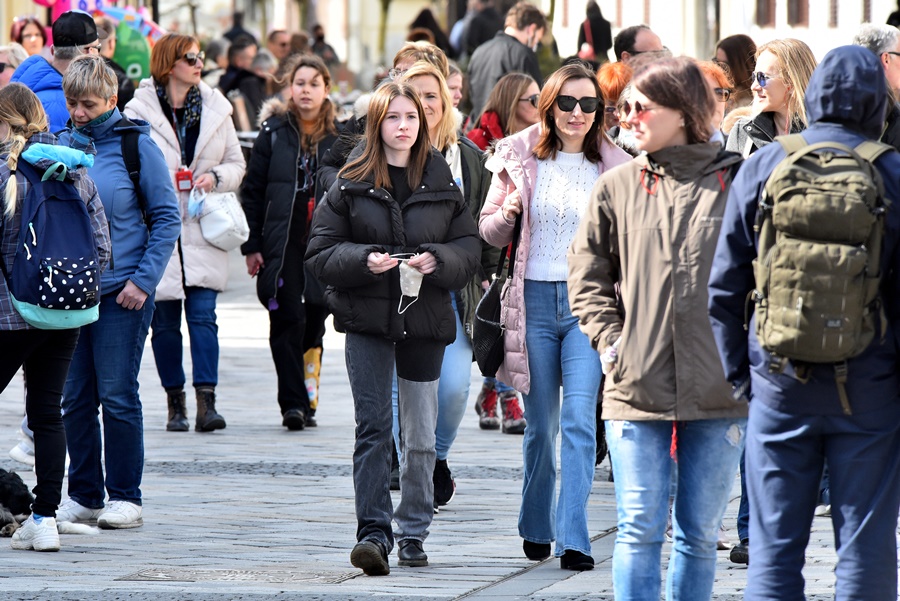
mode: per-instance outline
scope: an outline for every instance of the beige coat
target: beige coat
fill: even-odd
[[[733,400],[714,340],[708,312],[707,285],[732,176],[740,156],[722,151],[716,142],[667,148],[653,154],[653,162],[645,155],[603,174],[594,187],[595,201],[589,207],[568,253],[569,273],[568,286],[571,309],[594,347],[603,352],[621,336],[617,362],[607,377],[603,397],[603,418],[622,420],[689,420],[746,417],[747,404]],[[623,316],[617,304],[615,284],[620,284]]]
[[[243,178],[246,166],[231,118],[232,108],[227,99],[218,91],[201,82],[199,86],[202,100],[200,131],[191,167],[194,179],[205,173],[213,172],[218,178],[217,192],[237,191]],[[182,232],[156,293],[156,300],[184,299],[183,285],[207,288],[222,292],[226,287],[228,268],[227,253],[211,245],[203,238],[198,219],[188,217],[189,192],[178,192],[182,219]],[[162,111],[152,77],[142,81],[132,100],[125,107],[125,115],[150,122],[151,136],[163,152],[173,183],[175,172],[182,166],[180,145],[171,123]],[[185,271],[182,277],[182,263]]]

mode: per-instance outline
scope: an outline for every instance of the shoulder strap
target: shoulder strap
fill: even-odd
[[[504,257],[508,257],[508,262],[507,277],[512,277],[514,265],[515,257],[517,250],[520,233],[522,216],[521,212],[517,215],[514,228],[512,241],[508,246],[504,248],[497,266],[495,277],[498,278],[502,275],[504,264]]]
[[[855,152],[860,155],[863,159],[872,163],[876,162],[881,155],[894,149],[892,146],[872,140],[865,140],[854,148]]]
[[[128,129],[121,132],[121,143],[122,153],[126,169],[134,187],[140,209],[145,223],[149,227],[149,218],[147,212],[147,208],[146,199],[140,184],[140,178],[141,164],[139,152],[139,142],[140,132],[133,129]],[[123,115],[120,125],[129,126],[136,125]]]
[[[782,147],[788,156],[802,149],[808,145],[802,135],[798,133],[799,134],[792,134],[776,137],[776,139]]]

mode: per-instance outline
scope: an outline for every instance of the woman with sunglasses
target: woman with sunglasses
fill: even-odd
[[[613,559],[613,582],[616,601],[659,600],[661,552],[665,537],[672,469],[677,465],[672,524],[674,541],[665,591],[668,599],[710,599],[715,573],[718,530],[730,493],[744,441],[747,403],[733,398],[719,359],[707,311],[707,282],[730,184],[741,159],[710,140],[714,100],[695,61],[684,57],[661,59],[636,71],[627,114],[642,155],[627,165],[601,176],[569,253],[569,289],[573,314],[577,314],[583,331],[600,356],[607,376],[603,396],[603,411],[615,478],[618,530]]]
[[[151,57],[151,77],[143,80],[125,110],[127,116],[150,123],[151,136],[162,151],[179,197],[182,221],[181,235],[156,292],[156,308],[153,315],[151,341],[160,381],[167,394],[168,414],[166,429],[170,431],[188,431],[189,425],[184,388],[186,381],[183,365],[182,312],[187,320],[192,362],[192,376],[197,405],[195,431],[208,432],[226,427],[225,419],[216,411],[219,347],[215,308],[218,294],[225,289],[228,272],[228,253],[212,245],[203,238],[198,217],[188,207],[192,194],[237,191],[245,171],[245,163],[233,125],[231,105],[221,94],[200,81],[204,57],[196,38],[187,35],[167,34],[155,43]]]
[[[417,91],[406,83],[386,82],[375,91],[369,103],[363,146],[358,147],[315,213],[306,255],[306,264],[326,286],[326,298],[337,328],[346,333],[345,352],[357,423],[353,465],[354,486],[356,491],[357,541],[349,559],[368,575],[386,575],[391,570],[387,558],[397,537],[399,566],[419,567],[429,565],[423,547],[433,516],[433,480],[439,380],[444,349],[456,338],[458,327],[449,292],[466,286],[476,271],[481,248],[473,219],[448,164],[429,142],[427,118]],[[394,372],[398,380],[402,459],[400,504],[393,510],[389,488],[391,457],[391,389]]]
[[[473,356],[471,336],[476,306],[500,258],[500,250],[482,242],[480,258],[480,269],[466,285],[450,292],[450,300],[454,311],[456,334],[454,342],[445,349],[438,392],[438,411],[435,435],[434,500],[436,507],[446,505],[455,494],[455,485],[447,460],[450,448],[456,437],[468,400]],[[430,143],[444,156],[456,183],[462,192],[473,221],[480,214],[490,183],[490,177],[483,164],[483,153],[468,139],[459,140],[457,136],[457,122],[449,90],[440,71],[429,61],[417,61],[399,79],[415,88],[423,106]]]
[[[710,123],[713,141],[719,142],[724,146],[726,140],[722,133],[722,125],[728,104],[734,92],[733,82],[723,68],[713,61],[698,61],[697,64],[704,76],[706,82],[715,100],[713,112]]]
[[[505,246],[518,236],[513,275],[503,296],[502,318],[505,326],[505,357],[497,377],[523,393],[527,426],[523,440],[524,480],[518,527],[526,557],[540,561],[551,555],[551,542],[557,541],[555,553],[563,569],[588,570],[594,567],[587,524],[587,504],[594,475],[597,395],[601,377],[599,357],[568,307],[566,252],[587,207],[596,178],[613,167],[629,161],[631,157],[614,145],[603,132],[602,107],[605,103],[593,73],[579,63],[562,67],[548,78],[538,100],[539,123],[500,141],[486,165],[494,175],[480,221],[480,233],[491,245]],[[562,431],[560,494],[556,500],[556,438]]]
[[[758,47],[756,55],[756,69],[752,75],[753,109],[754,117],[739,119],[730,133],[726,146],[728,150],[740,153],[745,159],[758,149],[773,141],[777,136],[800,132],[808,126],[804,102],[804,94],[811,75],[816,66],[816,60],[810,48],[800,40],[787,38],[770,41]]]
[[[491,91],[482,113],[477,119],[474,128],[467,133],[467,137],[471,140],[482,150],[487,150],[490,145],[498,140],[539,122],[539,115],[537,109],[537,102],[540,90],[537,83],[531,76],[523,73],[511,73],[502,77]]]
[[[298,55],[286,64],[289,99],[285,102],[274,98],[262,106],[260,131],[253,147],[246,176],[241,189],[242,202],[250,227],[250,238],[242,247],[249,276],[257,278],[257,296],[269,314],[269,341],[278,381],[278,400],[283,426],[294,431],[317,425],[318,385],[327,313],[322,285],[303,267],[302,258],[306,248],[308,229],[315,208],[327,190],[316,182],[317,165],[337,138],[334,105],[329,98],[331,76],[322,59],[314,55]],[[309,379],[309,388],[304,381],[304,373]]]

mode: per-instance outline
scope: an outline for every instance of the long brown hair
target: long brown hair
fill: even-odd
[[[292,94],[288,100],[288,106],[295,117],[300,133],[300,142],[303,152],[309,152],[328,135],[337,133],[335,122],[335,107],[327,93],[317,117],[313,131],[307,135],[303,133],[299,108],[295,105]],[[315,69],[323,79],[323,84],[327,92],[331,87],[331,78],[329,70],[322,59],[316,55],[310,54],[306,55],[299,55],[293,59],[286,71],[290,74],[285,84],[290,88],[298,70],[304,67]]]
[[[492,89],[481,114],[491,111],[497,114],[502,132],[506,136],[520,131],[529,125],[518,122],[517,113],[520,98],[535,81],[530,75],[522,73],[510,73],[503,76]],[[479,126],[481,117],[479,115]]]
[[[538,102],[538,109],[542,125],[539,139],[533,150],[538,159],[555,159],[558,151],[562,148],[562,142],[557,135],[553,112],[553,108],[564,84],[571,80],[585,79],[592,84],[599,102],[594,120],[583,141],[582,151],[586,159],[593,163],[598,163],[601,157],[600,146],[607,137],[603,129],[603,108],[605,101],[601,90],[593,72],[581,64],[570,64],[562,67],[548,77],[541,92]]]
[[[411,190],[419,186],[427,162],[431,152],[431,145],[423,107],[414,88],[407,83],[385,82],[373,93],[369,104],[365,136],[366,144],[361,155],[346,164],[338,176],[355,181],[368,181],[373,177],[375,186],[383,188],[390,188],[391,184],[387,160],[381,135],[381,126],[386,117],[390,103],[395,99],[402,96],[410,100],[417,109],[419,124],[417,138],[411,149],[410,158],[406,168],[407,180]]]
[[[727,58],[726,64],[730,71],[730,75],[734,82],[735,92],[741,101],[752,101],[752,93],[750,89],[757,53],[756,43],[748,36],[744,34],[736,34],[725,38],[719,41],[716,47],[724,52]]]
[[[15,214],[17,198],[17,183],[15,173],[20,155],[23,150],[28,139],[36,133],[48,131],[48,121],[42,104],[36,95],[27,87],[20,83],[12,83],[0,89],[0,122],[6,123],[9,127],[7,138],[1,142],[8,143],[8,155],[6,163],[10,171],[10,176],[7,182],[5,193],[4,213],[8,216]]]

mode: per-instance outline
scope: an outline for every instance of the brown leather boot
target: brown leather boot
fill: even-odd
[[[225,420],[221,415],[216,412],[215,405],[216,398],[214,388],[210,387],[196,387],[197,413],[195,425],[195,430],[201,432],[210,432],[219,429],[223,429],[227,426]]]
[[[185,393],[183,389],[171,390],[167,390],[168,414],[168,420],[166,426],[167,431],[189,431],[189,421],[187,417],[186,402]]]

